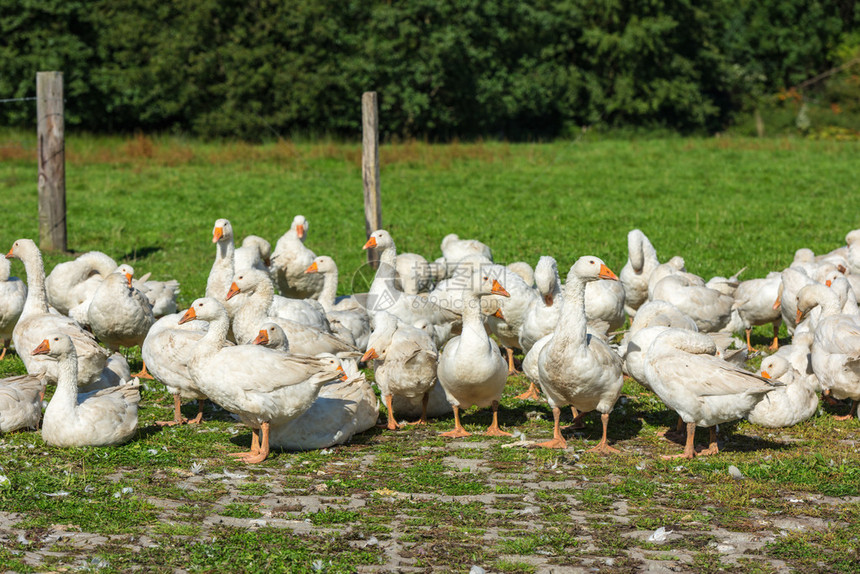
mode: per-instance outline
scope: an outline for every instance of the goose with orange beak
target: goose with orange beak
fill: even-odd
[[[207,297],[211,297],[216,299],[226,306],[228,314],[232,314],[233,305],[226,304],[225,296],[233,280],[235,260],[235,250],[233,229],[229,220],[223,218],[216,220],[212,234],[212,241],[216,246],[216,257],[209,274],[205,292]]]
[[[344,372],[337,359],[332,355],[317,357],[294,355],[256,345],[225,346],[229,320],[223,306],[213,298],[196,299],[180,321],[180,325],[195,320],[209,321],[208,331],[194,348],[189,364],[189,371],[198,388],[215,403],[239,416],[240,420],[252,429],[251,451],[233,454],[251,465],[266,460],[270,450],[269,439],[270,426],[284,424],[302,414],[313,404],[324,384],[344,378]]]
[[[617,280],[616,276],[601,259],[593,256],[585,256],[577,260],[568,273],[563,295],[564,303],[561,316],[553,333],[538,341],[532,348],[529,355],[536,353],[539,385],[546,395],[553,412],[554,420],[553,439],[540,445],[547,448],[565,448],[567,444],[560,431],[560,408],[569,404],[579,412],[577,419],[593,409],[601,413],[602,437],[598,445],[589,450],[602,453],[619,452],[608,444],[607,433],[609,414],[620,394],[623,380],[621,359],[600,337],[588,335],[585,307],[585,291],[587,283],[602,279]]]
[[[503,285],[483,272],[480,267],[475,267],[463,294],[462,333],[447,342],[441,352],[437,369],[438,378],[453,409],[455,424],[454,430],[441,434],[448,437],[464,437],[470,435],[460,422],[460,410],[475,405],[482,407],[492,406],[493,421],[485,433],[492,436],[507,436],[511,434],[501,430],[498,420],[498,407],[507,378],[508,367],[500,352],[498,345],[491,340],[484,326],[480,303],[481,297],[489,295],[509,296]]]
[[[366,294],[358,294],[337,297],[338,277],[338,269],[334,260],[328,256],[317,256],[311,264],[305,271],[306,274],[319,274],[323,276],[323,288],[318,300],[325,312],[333,333],[345,340],[352,338],[359,349],[366,349],[368,338],[370,334],[370,319],[364,306],[361,302],[362,296],[366,301]],[[349,337],[345,336],[348,331]]]
[[[139,385],[135,382],[107,388],[93,393],[78,393],[77,358],[74,346],[69,336],[56,332],[43,340],[30,354],[34,356],[43,356],[58,363],[59,376],[56,390],[45,410],[41,436],[50,445],[63,447],[102,446],[121,444],[131,439],[137,428],[139,395]]]
[[[437,371],[437,351],[432,339],[426,331],[400,322],[391,314],[382,312],[377,314],[375,321],[375,328],[368,341],[368,349],[362,357],[363,363],[378,358],[382,359],[375,370],[375,380],[386,405],[388,413],[387,422],[384,427],[394,431],[400,427],[395,419],[392,401],[395,395],[409,399],[422,398],[422,415],[415,424],[425,424],[427,420],[427,407],[430,392],[435,384]]]

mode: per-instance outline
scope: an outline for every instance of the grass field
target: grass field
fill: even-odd
[[[827,407],[814,418],[790,429],[768,430],[743,422],[726,426],[720,455],[683,463],[658,458],[682,448],[656,436],[675,419],[656,397],[629,380],[610,422],[609,437],[623,454],[607,458],[583,452],[599,438],[599,420],[589,420],[583,433],[570,434],[566,452],[510,447],[515,439],[441,439],[435,432],[452,428],[451,417],[396,432],[374,429],[331,451],[275,454],[259,467],[248,468],[223,456],[250,445],[250,433],[223,412],[211,412],[204,426],[160,429],[151,424],[170,415],[172,400],[156,382],[143,391],[139,436],[120,448],[59,449],[46,446],[37,432],[0,436],[0,566],[19,572],[72,569],[166,571],[468,571],[473,564],[494,572],[547,572],[567,565],[608,572],[663,571],[860,572],[860,421],[834,422],[829,415],[846,407]],[[738,139],[665,139],[634,141],[584,141],[537,144],[476,143],[435,146],[418,143],[382,146],[383,220],[402,250],[438,257],[440,240],[449,231],[486,241],[500,263],[553,254],[563,269],[584,253],[600,255],[617,273],[626,260],[626,232],[636,226],[646,231],[662,259],[681,253],[689,270],[704,276],[729,275],[747,265],[746,279],[787,266],[798,247],[824,252],[842,244],[847,231],[860,227],[858,143]],[[275,242],[298,212],[311,221],[307,246],[338,261],[343,293],[365,257],[359,146],[333,143],[207,144],[164,138],[104,139],[72,136],[67,143],[68,244],[75,253],[98,249],[160,279],[178,278],[184,305],[202,294],[213,256],[210,231],[216,218],[229,217],[239,237],[253,233]],[[37,236],[35,142],[29,134],[0,131],[0,249],[7,250],[16,238]],[[551,436],[551,415],[546,404],[512,399],[527,387],[522,377],[511,377],[502,405],[502,425],[537,440]],[[463,420],[469,431],[479,431],[489,423],[489,412],[469,412]],[[0,375],[24,372],[18,357],[0,363]],[[673,531],[665,542],[647,540],[661,526]],[[727,466],[735,465],[747,478],[731,480]],[[47,268],[70,256],[48,255]],[[16,260],[12,274],[24,273]]]

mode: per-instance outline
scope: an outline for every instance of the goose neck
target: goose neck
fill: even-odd
[[[27,277],[28,289],[27,296],[22,314],[41,313],[48,313],[48,304],[45,283],[45,274],[43,260],[40,252],[36,251],[22,258]]]
[[[335,304],[338,282],[338,272],[336,269],[332,271],[329,271],[323,274],[323,287],[320,295],[318,299],[326,313],[331,312]]]

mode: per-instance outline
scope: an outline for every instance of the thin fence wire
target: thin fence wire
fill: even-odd
[[[38,99],[37,97],[23,97],[21,98],[14,98],[0,99],[0,103],[20,102],[23,101],[34,101]]]

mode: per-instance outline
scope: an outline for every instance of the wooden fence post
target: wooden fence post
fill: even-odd
[[[62,72],[37,72],[37,79],[38,194],[39,243],[42,250],[49,251],[67,251],[67,245],[64,149],[64,107],[63,76]]]
[[[365,92],[362,96],[362,118],[363,122],[362,163],[366,232],[367,239],[376,230],[382,228],[379,170],[378,101],[377,92]],[[379,256],[376,249],[369,249],[367,255],[369,264],[374,268],[378,267]]]

